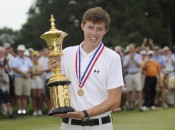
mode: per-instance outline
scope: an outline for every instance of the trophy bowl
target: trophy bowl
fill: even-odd
[[[51,110],[47,114],[51,116],[57,114],[61,114],[69,112],[73,112],[74,110],[70,105],[69,85],[71,83],[65,75],[61,73],[61,61],[59,61],[59,65],[57,67],[53,68],[53,74],[50,78],[49,81],[46,86],[49,87],[50,97],[51,106]],[[60,30],[57,30],[55,27],[55,20],[53,16],[52,14],[50,19],[51,25],[51,29],[40,36],[41,38],[45,40],[47,44],[50,51],[48,55],[48,58],[55,57],[53,56],[57,56],[61,57],[63,55],[62,50],[62,46],[63,40],[68,34]]]

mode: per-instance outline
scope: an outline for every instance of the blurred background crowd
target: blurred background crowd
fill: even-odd
[[[136,46],[134,43],[130,43],[124,49],[120,46],[115,46],[114,51],[120,55],[123,68],[123,74],[125,85],[122,89],[122,94],[121,107],[112,111],[115,112],[128,110],[130,111],[135,109],[141,111],[154,110],[158,107],[166,108],[170,107],[174,107],[175,103],[175,47],[171,49],[167,46],[160,48],[159,46],[155,46],[153,40],[149,38],[144,38],[143,42],[140,46]],[[12,48],[10,43],[5,43],[0,49],[0,99],[1,107],[0,112],[4,115],[9,116],[9,118],[14,119],[15,118],[13,113],[20,115],[32,114],[34,116],[42,115],[44,110],[46,112],[51,109],[50,106],[50,97],[49,88],[45,85],[48,81],[52,73],[52,72],[48,67],[48,61],[47,55],[49,52],[49,48],[44,48],[41,50],[35,50],[32,48],[27,48],[22,44],[18,45],[16,49]]]
[[[0,103],[1,107],[0,112],[12,119],[14,118],[14,114],[23,115],[29,114],[34,116],[41,115],[49,110],[49,93],[48,89],[45,85],[52,73],[48,68],[48,62],[47,55],[49,51],[44,40],[40,39],[39,36],[50,29],[50,25],[49,20],[52,13],[56,21],[55,22],[57,28],[69,34],[65,39],[63,43],[63,48],[74,45],[78,45],[83,40],[83,34],[80,27],[82,15],[84,11],[92,7],[99,6],[105,9],[110,15],[111,21],[110,28],[103,40],[106,46],[112,49],[121,56],[121,60],[123,65],[123,76],[125,81],[125,85],[122,89],[122,94],[121,107],[114,110],[112,112],[137,109],[142,112],[148,110],[153,110],[159,107],[166,108],[175,106],[175,76],[174,72],[175,68],[175,48],[173,43],[175,42],[175,15],[174,10],[175,4],[175,0],[158,0],[154,1],[150,0],[109,0],[54,0],[33,0],[30,8],[27,13],[27,20],[18,31],[8,27],[0,28]],[[14,21],[19,19],[17,17]]]

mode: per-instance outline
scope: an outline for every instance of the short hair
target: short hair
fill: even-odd
[[[93,7],[95,8],[91,8],[86,11],[83,16],[82,20],[82,24],[84,24],[88,21],[92,21],[93,23],[97,23],[104,22],[106,29],[107,29],[109,28],[110,20],[109,14],[103,9],[100,7]]]

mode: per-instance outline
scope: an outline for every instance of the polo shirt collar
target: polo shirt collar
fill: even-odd
[[[80,51],[82,56],[87,56],[91,58],[92,58],[94,54],[100,45],[99,43],[99,46],[97,47],[91,52],[87,54],[82,48],[82,46],[84,42],[83,41],[80,45]]]

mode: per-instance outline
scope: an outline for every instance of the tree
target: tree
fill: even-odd
[[[11,30],[13,29],[7,28],[6,27],[1,29],[0,30],[0,44],[2,47],[4,43],[7,42],[11,44],[12,45],[14,45],[18,40],[18,32],[16,31]]]
[[[173,10],[175,3],[173,0],[169,0],[165,1],[161,0],[154,1],[150,0],[109,0],[111,1],[103,0],[63,0],[65,1],[57,0],[37,0],[35,4],[30,8],[28,15],[28,19],[27,23],[23,25],[22,29],[20,31],[20,41],[28,47],[34,47],[35,49],[39,49],[47,44],[39,36],[50,29],[50,24],[49,20],[52,13],[56,20],[57,29],[63,30],[69,34],[65,39],[63,43],[63,47],[79,44],[83,39],[83,34],[80,27],[82,16],[85,11],[91,7],[100,6],[109,12],[111,19],[111,23],[110,28],[104,39],[105,44],[110,47],[112,46],[119,45],[126,46],[130,42],[134,42],[138,45],[140,45],[144,37],[148,37],[154,39],[158,46],[163,46],[167,44],[172,47],[174,39],[175,31],[175,16]]]

